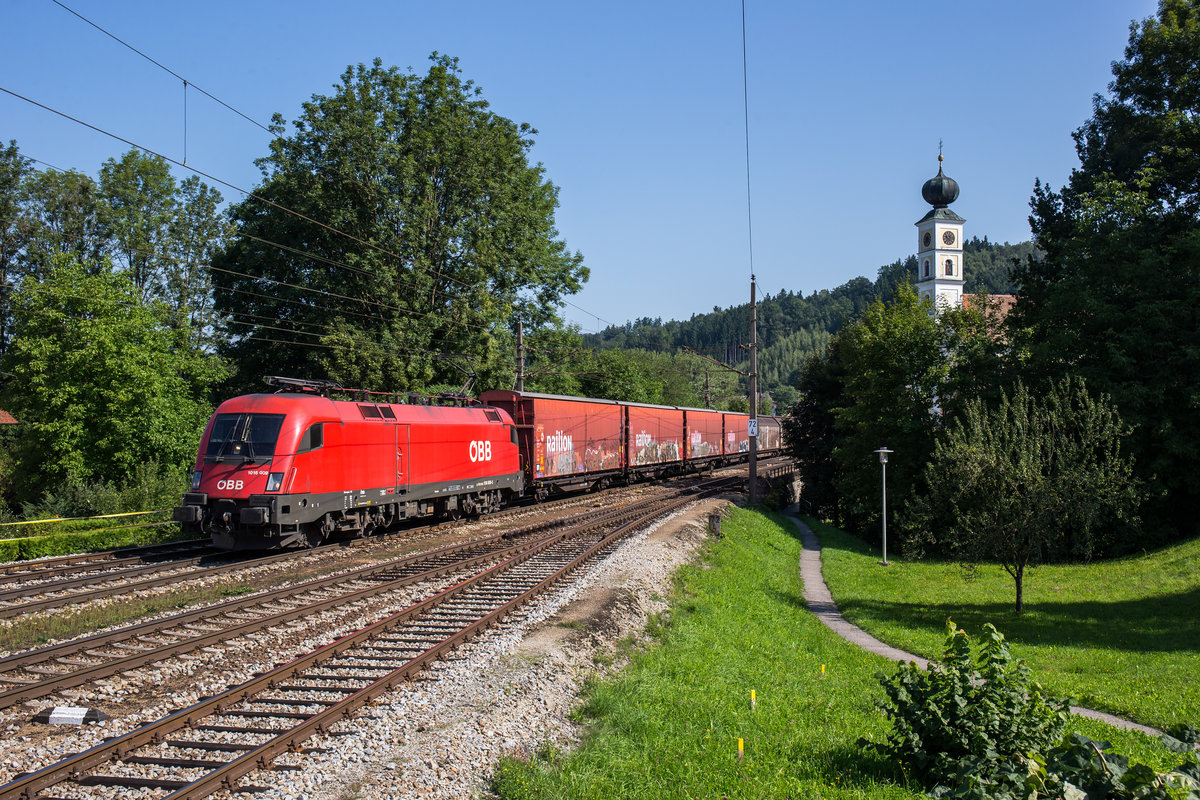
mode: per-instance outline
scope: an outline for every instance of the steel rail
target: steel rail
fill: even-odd
[[[380,634],[431,611],[481,583],[509,571],[571,537],[581,535],[578,527],[550,536],[506,560],[435,595],[220,694],[50,766],[21,777],[0,788],[0,798],[32,798],[38,791],[67,779],[79,781],[85,773],[114,759],[125,759],[143,745],[161,742],[166,735],[193,725],[213,714],[238,715],[234,705],[251,701],[258,692],[277,687],[281,680],[300,678],[303,671],[346,652]],[[480,619],[464,627],[407,663],[315,715],[304,714],[304,722],[172,793],[171,798],[203,797],[223,787],[233,789],[238,778],[269,763],[281,752],[294,748],[307,737],[352,714],[355,709],[417,672],[445,652],[482,631],[572,570],[593,554],[628,531],[664,513],[660,499],[649,500],[660,507],[625,524],[534,587]],[[670,503],[672,509],[692,500],[690,496]],[[586,530],[593,530],[600,522],[586,522]],[[101,779],[107,782],[122,780],[114,777]],[[294,705],[313,705],[300,700]],[[622,516],[632,516],[626,509]]]
[[[41,559],[0,563],[0,583],[11,583],[23,580],[33,580],[46,576],[82,569],[102,569],[116,565],[144,562],[151,558],[170,557],[177,553],[198,550],[215,553],[220,551],[213,547],[208,539],[200,540],[182,540],[177,542],[136,548],[128,548],[58,556]]]
[[[0,709],[162,660],[200,648],[276,626],[312,614],[365,599],[475,565],[521,546],[516,544],[362,588],[203,633],[195,633],[180,641],[146,649],[138,640],[152,636],[181,638],[176,630],[196,621],[219,625],[233,613],[249,611],[289,598],[326,591],[338,585],[380,580],[382,576],[425,562],[447,558],[537,533],[566,523],[552,520],[503,533],[361,567],[351,571],[229,601],[63,643],[0,658],[0,683],[19,684],[0,691]],[[102,657],[96,651],[103,647],[120,647],[127,642],[140,651],[25,684],[10,674],[25,667],[45,665],[83,652],[92,658]],[[620,508],[586,511],[583,516],[591,518],[620,513]]]
[[[249,569],[296,557],[296,553],[288,551],[252,559],[237,560],[224,564],[193,569],[180,574],[174,574],[76,592],[69,590],[92,583],[108,583],[142,575],[185,568],[201,561],[200,557],[187,559],[94,576],[27,587],[26,595],[40,595],[49,592],[65,592],[65,594],[0,607],[0,618],[8,618],[87,601],[115,596],[179,582],[203,579],[236,571]],[[0,593],[0,600],[14,595],[11,591]]]
[[[623,525],[594,544],[549,576],[478,620],[462,628],[438,644],[333,706],[319,712],[290,730],[229,762],[225,765],[168,795],[168,800],[200,800],[224,788],[234,790],[239,779],[249,773],[274,761],[279,755],[295,749],[314,734],[324,732],[341,720],[350,718],[358,709],[394,688],[399,683],[412,677],[455,648],[485,631],[556,584],[591,558],[631,532],[689,502],[693,498],[685,498],[668,504]],[[469,582],[473,585],[485,579],[482,574]]]
[[[83,601],[114,596],[126,591],[137,591],[164,585],[181,577],[188,580],[205,577],[246,566],[257,566],[275,560],[282,560],[347,545],[369,546],[393,537],[412,534],[414,527],[407,526],[370,536],[347,541],[332,542],[315,548],[282,551],[250,561],[235,562],[232,566],[207,568],[194,574],[140,582],[129,586],[108,587],[25,603],[2,604],[9,601],[56,592],[64,592],[90,584],[106,583],[193,565],[210,556],[236,557],[233,553],[206,545],[192,546],[203,551],[199,556],[146,565],[144,556],[118,560],[110,559],[95,560],[97,556],[108,556],[125,551],[120,550],[57,557],[51,570],[58,574],[86,569],[94,573],[122,563],[139,563],[143,566],[58,581],[39,583],[0,591],[0,619],[16,616],[33,611],[47,610]],[[0,584],[37,579],[52,573],[25,570],[18,561],[0,565]],[[492,519],[527,510],[533,505],[518,505],[487,515]],[[549,508],[579,500],[579,497],[569,497],[539,505]],[[442,522],[420,526],[432,531]],[[51,558],[30,564],[51,563]],[[169,548],[171,545],[156,545],[151,548]],[[456,522],[463,524],[478,520],[461,520]]]

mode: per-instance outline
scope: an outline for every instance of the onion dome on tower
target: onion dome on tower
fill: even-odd
[[[936,176],[926,181],[922,187],[922,198],[934,208],[915,224],[918,229],[918,264],[917,287],[920,298],[930,301],[930,313],[937,313],[940,309],[958,307],[963,302],[964,274],[963,228],[965,220],[947,207],[959,197],[958,182],[944,174],[942,167],[943,156],[938,152],[939,171]]]
[[[959,194],[959,186],[955,180],[944,175],[942,167],[943,156],[939,153],[938,159],[939,163],[939,170],[936,176],[926,181],[922,188],[922,196],[925,201],[936,208],[944,208],[955,201]]]

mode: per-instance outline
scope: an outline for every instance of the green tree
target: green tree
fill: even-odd
[[[581,390],[585,396],[607,399],[614,399],[653,404],[661,403],[663,388],[662,376],[658,375],[643,352],[624,350],[602,350],[593,352],[585,362],[585,369],[579,377]]]
[[[25,498],[60,482],[125,479],[146,463],[156,462],[167,468],[181,471],[192,458],[212,407],[198,398],[220,375],[215,363],[180,347],[180,334],[169,326],[168,310],[160,302],[142,303],[138,290],[126,276],[112,273],[96,274],[64,253],[53,257],[42,279],[26,279],[14,295],[15,335],[4,362],[4,370],[12,376],[1,402],[21,420],[17,446],[17,478]]]
[[[1132,25],[1124,60],[1115,63],[1108,95],[1095,98],[1093,115],[1074,135],[1081,166],[1060,191],[1036,184],[1030,222],[1045,259],[1025,261],[1016,274],[1020,297],[1012,318],[1014,347],[1024,355],[1027,380],[1037,382],[1073,375],[1083,376],[1091,389],[1109,395],[1133,430],[1128,446],[1151,499],[1143,510],[1149,529],[1129,541],[1135,547],[1154,544],[1158,535],[1192,535],[1197,530],[1194,510],[1200,498],[1200,470],[1194,457],[1200,445],[1200,330],[1194,312],[1200,304],[1200,81],[1200,1],[1162,0],[1156,16]]]
[[[831,409],[837,438],[831,455],[835,468],[833,484],[842,505],[846,524],[861,533],[879,520],[880,506],[879,464],[873,452],[884,445],[896,452],[889,464],[889,489],[898,497],[907,496],[932,450],[938,419],[938,405],[944,389],[948,369],[937,319],[909,284],[900,284],[892,303],[875,302],[863,317],[839,333],[839,374],[843,382],[840,403]]]
[[[135,149],[126,153],[120,160],[107,159],[101,167],[99,177],[99,191],[103,199],[99,209],[103,232],[112,242],[112,250],[120,268],[128,275],[143,302],[162,296],[165,292],[165,278],[172,255],[168,252],[171,223],[175,212],[176,183],[165,160],[160,157],[145,154]]]
[[[7,348],[10,336],[11,318],[11,296],[21,269],[21,255],[24,251],[27,234],[22,205],[24,184],[32,170],[29,160],[21,156],[15,141],[10,141],[9,145],[0,149],[0,359]]]
[[[835,336],[825,353],[811,355],[803,368],[798,384],[799,397],[783,420],[786,441],[797,466],[802,485],[801,499],[809,513],[843,524],[841,509],[834,483],[836,473],[833,456],[836,440],[834,409],[843,407],[845,385],[839,338]]]
[[[577,366],[583,356],[582,342],[577,327],[561,328],[547,326],[526,337],[526,374],[525,389],[529,391],[574,396],[582,393]]]
[[[27,236],[21,257],[23,274],[39,277],[47,272],[55,255],[62,254],[75,259],[91,273],[110,270],[109,241],[105,234],[101,218],[102,201],[98,186],[91,177],[76,171],[45,170],[31,172],[24,181],[21,194],[23,226]]]
[[[1002,393],[998,404],[990,407],[977,399],[968,403],[964,414],[938,439],[923,478],[924,489],[911,504],[911,517],[925,527],[924,540],[941,539],[959,557],[971,563],[991,561],[1001,564],[1015,582],[1015,613],[1023,613],[1023,581],[1028,568],[1047,560],[1070,558],[1086,560],[1092,556],[1099,536],[1112,531],[1116,521],[1132,519],[1139,499],[1130,459],[1120,451],[1126,428],[1108,398],[1090,396],[1080,378],[1056,382],[1045,395],[1018,384],[1012,394]]]
[[[962,413],[967,402],[978,398],[988,403],[997,402],[1002,391],[1013,382],[1014,365],[1009,341],[999,306],[988,294],[973,295],[970,305],[943,310],[939,317],[941,349],[946,359],[945,383],[940,391],[939,404],[942,419],[954,419]]]
[[[515,319],[525,319],[528,333],[555,322],[559,299],[578,290],[587,276],[580,254],[569,254],[554,225],[558,190],[528,158],[536,131],[493,113],[473,82],[462,79],[456,59],[435,54],[425,75],[383,67],[380,61],[347,69],[330,95],[313,95],[289,135],[278,116],[270,154],[258,162],[265,177],[255,196],[233,206],[232,215],[242,234],[216,258],[217,309],[231,316],[244,335],[228,350],[238,364],[242,385],[257,385],[262,374],[281,373],[332,377],[346,384],[393,390],[419,390],[430,384],[458,381],[450,368],[434,358],[440,352],[475,356],[482,386],[505,385],[512,381]]]
[[[215,310],[211,274],[208,266],[214,256],[228,241],[233,232],[218,210],[223,198],[218,191],[192,176],[183,181],[176,190],[174,208],[168,230],[168,250],[170,257],[165,266],[163,298],[172,312],[173,324],[177,329],[189,331],[189,343],[192,348],[212,352],[218,342],[227,339],[227,327]]]

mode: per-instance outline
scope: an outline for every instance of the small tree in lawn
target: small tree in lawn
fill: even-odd
[[[1051,558],[1090,558],[1097,537],[1119,520],[1129,520],[1140,499],[1130,461],[1120,450],[1126,428],[1108,398],[1090,397],[1081,378],[1067,378],[1052,386],[1048,393],[1036,393],[1019,383],[1010,397],[1006,392],[992,409],[977,400],[967,403],[961,418],[938,441],[923,478],[929,492],[915,504],[914,512],[935,529],[927,533],[949,543],[952,552],[969,562],[994,561],[1000,563],[1015,581],[1015,612],[1023,612],[1023,580],[1026,569]]]

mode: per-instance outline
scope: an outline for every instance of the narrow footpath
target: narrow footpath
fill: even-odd
[[[912,661],[924,669],[928,667],[928,660],[888,645],[846,620],[838,609],[823,578],[821,562],[821,546],[817,537],[803,521],[792,513],[786,514],[800,532],[803,548],[800,567],[805,599],[810,609],[822,623],[843,638],[870,652],[884,656],[895,661]],[[1070,710],[1077,715],[1097,720],[1120,728],[1138,731],[1155,738],[1161,735],[1161,731],[1108,713],[1073,705]]]

